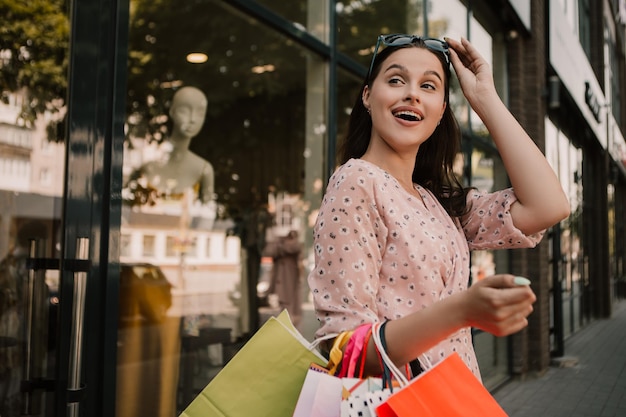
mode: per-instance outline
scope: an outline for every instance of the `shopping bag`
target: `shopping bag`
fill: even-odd
[[[383,388],[382,378],[367,378],[367,380],[363,380],[359,390],[352,390],[349,396],[345,397],[341,402],[340,413],[340,417],[376,417],[375,409],[387,399],[391,394],[390,388]]]
[[[308,371],[294,412],[293,417],[376,417],[375,408],[385,400],[390,394],[391,390],[385,386],[381,377],[363,377],[364,365],[369,337],[372,329],[372,324],[367,324],[359,327],[353,331],[343,332],[334,341],[333,348],[336,352],[329,361],[327,368],[312,364]],[[339,366],[341,372],[336,372]],[[361,367],[356,369],[359,362]]]
[[[393,392],[376,410],[378,417],[407,417],[411,416],[430,417],[438,417],[442,416],[451,417],[506,417],[507,415],[481,382],[474,375],[456,352],[450,355],[436,365],[429,368],[412,380],[408,381],[386,355],[383,337],[382,341],[379,333],[375,331],[372,337],[383,359],[393,374],[401,383],[402,388]]]
[[[383,378],[369,378],[361,380],[360,384],[355,384],[350,387],[347,394],[345,389],[343,399],[341,405],[341,412],[340,417],[377,417],[376,411],[377,407],[386,401],[393,392],[393,390],[400,388],[399,381],[391,380],[391,371],[388,369],[379,352],[383,374]],[[386,324],[382,323],[375,323],[370,325],[367,332],[363,332],[363,325],[355,331],[356,338],[355,343],[356,352],[363,353],[359,375],[362,378],[368,342],[370,337],[380,333]],[[354,357],[348,358],[350,362],[348,374],[352,374],[355,370],[354,361]],[[344,378],[344,388],[349,384],[350,378]],[[379,349],[377,343],[376,348]]]
[[[293,415],[293,417],[339,417],[343,386],[341,379],[330,374],[327,369],[316,364],[311,364],[305,378]]]
[[[325,367],[328,361],[318,352],[314,343],[309,343],[293,325],[287,312],[283,311],[279,316],[270,318],[187,407],[180,416],[185,417],[292,417],[308,369],[312,362]]]
[[[382,378],[373,377],[363,378],[343,378],[329,374],[327,369],[313,363],[309,369],[301,390],[294,412],[293,417],[375,417],[374,408],[384,401],[390,394],[389,389],[383,388]]]

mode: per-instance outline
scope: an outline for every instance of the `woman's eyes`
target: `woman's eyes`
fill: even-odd
[[[437,86],[434,82],[430,81],[425,81],[420,84],[421,89],[422,88],[436,90]],[[392,77],[388,80],[389,84],[406,84],[406,83],[403,78],[399,77]]]

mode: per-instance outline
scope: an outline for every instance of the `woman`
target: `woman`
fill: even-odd
[[[487,277],[468,288],[470,267],[469,249],[534,247],[541,239],[544,230],[569,215],[569,205],[558,180],[543,155],[498,97],[489,65],[468,41],[425,39],[409,35],[380,35],[368,76],[352,111],[348,133],[341,152],[341,165],[330,179],[314,230],[315,266],[308,279],[321,327],[316,336],[352,330],[363,324],[387,320],[386,335],[389,356],[399,367],[418,359],[422,368],[434,364],[456,351],[479,379],[480,374],[472,345],[470,327],[476,327],[502,337],[525,328],[535,297],[529,286],[508,273]],[[490,132],[510,178],[512,188],[489,194],[463,188],[452,172],[453,161],[460,149],[460,131],[448,103],[450,64],[454,67],[464,95]],[[381,370],[371,342],[366,365],[371,375]]]

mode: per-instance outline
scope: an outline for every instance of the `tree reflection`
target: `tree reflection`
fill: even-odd
[[[0,88],[2,92],[1,100],[8,104],[11,94],[16,93],[23,95],[22,110],[15,122],[18,126],[33,127],[35,121],[41,114],[46,113],[51,116],[48,126],[48,139],[53,140],[64,140],[63,129],[58,126],[62,118],[60,114],[65,105],[67,86],[69,31],[68,3],[64,0],[33,0],[27,1],[5,0],[0,3],[0,13],[3,17],[0,27]]]
[[[171,127],[167,113],[173,92],[182,85],[194,85],[206,94],[208,101],[206,121],[201,133],[193,140],[190,149],[215,165],[215,191],[219,203],[229,206],[250,203],[250,190],[254,188],[264,193],[272,186],[291,192],[301,192],[303,172],[304,120],[306,85],[306,53],[290,40],[282,37],[219,1],[202,1],[189,2],[136,0],[131,3],[131,24],[129,36],[128,137],[160,142],[167,137]],[[190,64],[184,59],[189,52],[204,52],[209,59],[203,64]]]

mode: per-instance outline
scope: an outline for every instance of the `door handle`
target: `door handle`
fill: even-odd
[[[42,398],[41,383],[45,375],[46,353],[47,348],[46,331],[48,325],[47,302],[47,287],[45,281],[45,275],[46,271],[37,264],[36,260],[44,259],[46,248],[45,239],[30,239],[29,252],[27,263],[27,272],[24,290],[24,354],[22,378],[22,414],[26,416],[38,415],[40,411]]]
[[[72,322],[69,357],[68,378],[68,390],[76,392],[81,390],[82,352],[85,309],[85,301],[88,271],[88,262],[79,262],[89,260],[89,238],[82,238],[77,238],[76,249],[76,267],[73,274],[74,282],[74,287],[72,305]],[[79,402],[68,402],[68,416],[73,417],[79,415]]]

